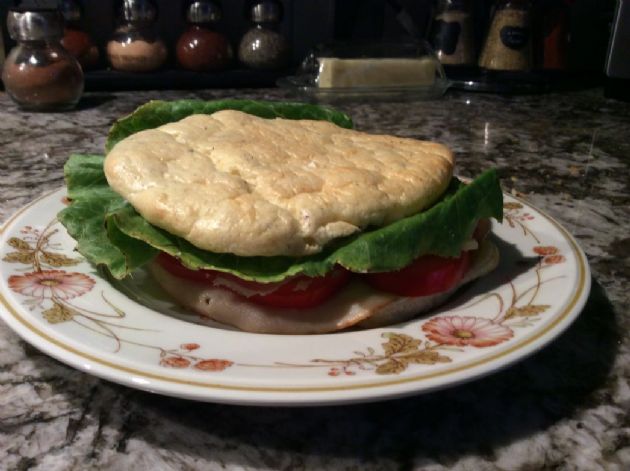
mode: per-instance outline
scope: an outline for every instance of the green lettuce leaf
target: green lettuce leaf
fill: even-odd
[[[491,169],[466,186],[454,178],[440,201],[426,211],[403,219],[382,228],[371,228],[359,234],[330,243],[321,253],[302,258],[282,257],[242,257],[205,251],[147,222],[122,198],[108,186],[103,171],[103,157],[92,155],[72,155],[64,168],[71,205],[59,213],[58,218],[77,242],[77,248],[92,264],[106,266],[113,276],[120,279],[151,260],[161,251],[179,257],[187,267],[213,269],[232,273],[244,279],[266,282],[277,281],[298,273],[314,276],[325,274],[337,263],[355,272],[398,270],[423,254],[458,256],[462,245],[471,235],[479,219],[490,217],[500,219],[502,215],[502,194],[496,173]],[[282,117],[290,119],[324,119],[345,127],[352,127],[352,121],[343,113],[313,105],[235,100],[213,101],[182,100],[173,102],[152,101],[112,126],[107,143],[108,149],[121,139],[136,132],[177,120],[194,113],[211,113],[221,109],[236,109],[267,118]]]
[[[125,207],[128,203],[108,186],[103,170],[104,156],[75,154],[70,156],[64,167],[68,194],[71,204],[58,213],[57,218],[64,225],[70,236],[77,240],[77,250],[92,264],[106,266],[115,278],[123,278],[136,268],[145,264],[157,255],[158,250],[143,242],[132,238],[121,232],[115,227],[106,227],[105,222],[107,215],[121,208]]]
[[[478,220],[487,217],[502,218],[502,195],[496,172],[490,169],[468,185],[454,179],[442,199],[427,211],[402,219],[382,228],[376,228],[332,243],[321,253],[302,258],[282,257],[242,257],[205,251],[194,246],[185,240],[150,224],[136,212],[134,208],[108,187],[105,179],[98,176],[98,167],[102,173],[103,157],[72,155],[65,167],[69,194],[74,202],[59,214],[59,219],[66,227],[70,235],[77,240],[79,252],[95,265],[105,265],[115,278],[122,278],[149,261],[160,251],[179,257],[186,266],[195,269],[205,268],[229,272],[246,279],[264,282],[277,281],[298,273],[314,276],[325,274],[337,263],[355,272],[396,270],[405,266],[418,256],[429,253],[445,256],[455,256],[459,254],[462,244],[470,237]]]
[[[175,101],[151,101],[135,110],[132,114],[122,118],[115,123],[110,130],[106,144],[106,151],[110,150],[119,141],[132,134],[142,130],[154,128],[171,122],[178,121],[192,114],[211,114],[220,110],[229,109],[242,111],[263,118],[271,119],[276,118],[324,120],[329,121],[346,128],[352,128],[352,119],[345,114],[335,110],[317,105],[286,102],[266,102],[251,100],[219,100],[213,101],[191,100],[177,100]]]
[[[121,207],[109,214],[107,220],[108,227],[113,225],[129,237],[140,240],[157,249],[177,257],[189,268],[218,270],[234,274],[244,279],[265,282],[278,281],[295,274],[318,276],[325,274],[338,264],[354,272],[367,272],[392,271],[403,268],[421,255],[432,254],[443,256],[458,256],[464,242],[470,238],[479,219],[490,217],[502,219],[502,194],[496,172],[490,169],[468,185],[454,178],[442,199],[428,210],[400,220],[381,228],[375,228],[335,242],[318,254],[300,258],[279,256],[275,257],[241,257],[231,254],[221,254],[201,250],[184,240],[150,224],[136,212],[130,204]]]
[[[103,170],[103,157],[96,155],[77,155],[70,156],[64,168],[68,191],[72,204],[59,213],[58,218],[77,242],[77,249],[93,264],[106,266],[115,278],[122,278],[130,274],[133,270],[154,258],[158,250],[139,239],[130,237],[118,229],[115,224],[106,224],[112,212],[129,205],[108,186]],[[215,101],[179,100],[170,102],[151,101],[115,123],[110,130],[106,144],[107,151],[118,141],[136,132],[179,120],[189,115],[203,113],[210,114],[222,109],[231,109],[243,111],[264,118],[310,119],[327,120],[343,127],[352,128],[352,121],[348,116],[335,110],[315,105],[284,102],[265,102],[250,100],[221,100]]]

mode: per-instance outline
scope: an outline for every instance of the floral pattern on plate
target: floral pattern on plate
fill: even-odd
[[[518,341],[524,345],[545,336],[550,340],[575,317],[588,292],[587,266],[579,248],[555,222],[522,202],[506,197],[504,223],[495,227],[496,237],[513,243],[518,249],[495,275],[491,289],[466,288],[445,306],[436,310],[433,316],[383,329],[335,334],[303,342],[334,347],[311,349],[310,355],[294,355],[291,350],[270,348],[272,336],[256,336],[257,344],[269,352],[244,354],[222,338],[220,330],[177,321],[181,337],[170,334],[160,309],[149,309],[125,298],[78,256],[63,227],[53,220],[41,227],[32,222],[39,219],[27,213],[3,229],[2,266],[4,289],[13,293],[15,301],[8,306],[13,316],[32,316],[28,320],[40,326],[49,325],[53,336],[67,324],[74,327],[63,331],[77,343],[98,344],[91,336],[95,335],[111,342],[99,346],[101,354],[121,355],[134,363],[136,373],[150,377],[154,374],[147,359],[153,357],[153,366],[174,374],[199,375],[239,372],[235,378],[264,378],[279,384],[266,389],[282,390],[293,370],[297,379],[306,378],[317,385],[312,391],[328,388],[327,381],[318,386],[317,372],[336,381],[353,381],[357,378],[400,377],[421,373],[418,377],[431,377],[431,370],[448,377],[449,366],[466,371],[462,364],[481,362],[479,352],[499,352]],[[226,401],[225,397],[206,393],[184,394],[199,399]],[[30,212],[37,212],[38,205],[56,206],[52,201],[59,196],[53,195],[34,205]],[[245,333],[230,332],[223,335],[246,340],[255,338]],[[274,342],[289,345],[299,336],[281,336]],[[134,313],[140,308],[151,313],[151,320]],[[158,376],[159,381],[180,381],[180,377]],[[564,300],[551,291],[565,288]],[[177,389],[163,387],[162,392],[178,395]],[[135,353],[138,348],[153,353],[149,356]],[[580,271],[578,287],[574,273],[576,265]],[[408,392],[423,390],[422,386],[414,385]],[[523,348],[515,359],[532,351]],[[451,381],[460,381],[462,376],[456,373]],[[347,394],[355,398],[364,398],[365,394]],[[127,378],[113,378],[129,385]],[[471,367],[469,377],[479,374]],[[550,227],[554,228],[553,237],[548,237]],[[195,383],[185,378],[180,382]],[[490,362],[488,369],[498,366]],[[383,387],[394,383],[382,382]],[[359,349],[349,346],[358,343]],[[47,209],[46,214],[57,213]]]

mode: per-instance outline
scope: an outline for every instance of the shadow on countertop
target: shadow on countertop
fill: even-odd
[[[100,106],[112,101],[116,99],[115,95],[111,93],[91,93],[83,96],[77,105],[74,111],[80,111],[94,108],[98,108]]]
[[[410,467],[415,460],[430,458],[440,461],[452,462],[466,455],[491,455],[497,448],[546,430],[556,422],[597,401],[598,390],[604,387],[614,362],[620,337],[613,309],[600,285],[593,280],[593,287],[584,311],[570,328],[558,339],[539,353],[508,369],[488,377],[454,388],[425,395],[376,403],[316,408],[260,408],[198,403],[153,395],[137,391],[126,394],[134,412],[127,420],[124,441],[119,442],[119,451],[124,451],[127,439],[132,437],[164,450],[205,460],[242,459],[235,453],[220,457],[220,451],[202,443],[218,441],[265,450],[269,455],[300,455],[350,459],[354,463],[394,462],[403,467]],[[150,426],[156,421],[163,422],[160,430]],[[248,465],[237,461],[228,464]]]

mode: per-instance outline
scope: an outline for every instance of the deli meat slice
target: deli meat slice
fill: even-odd
[[[373,328],[405,321],[442,303],[461,286],[492,271],[498,265],[499,253],[495,245],[486,240],[474,254],[471,267],[459,285],[448,291],[434,295],[421,297],[403,297],[377,291],[360,281],[353,281],[335,296],[317,307],[308,309],[286,309],[272,308],[251,303],[228,290],[210,287],[206,284],[175,277],[156,263],[151,264],[151,272],[156,280],[177,303],[213,320],[250,332],[276,334],[316,334],[334,332],[352,327]]]

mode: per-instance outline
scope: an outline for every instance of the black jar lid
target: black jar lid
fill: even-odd
[[[27,9],[26,8],[10,8],[7,19],[7,26],[10,37],[17,41],[32,41],[56,39],[61,39],[63,36],[64,20],[60,11],[56,9]]]

